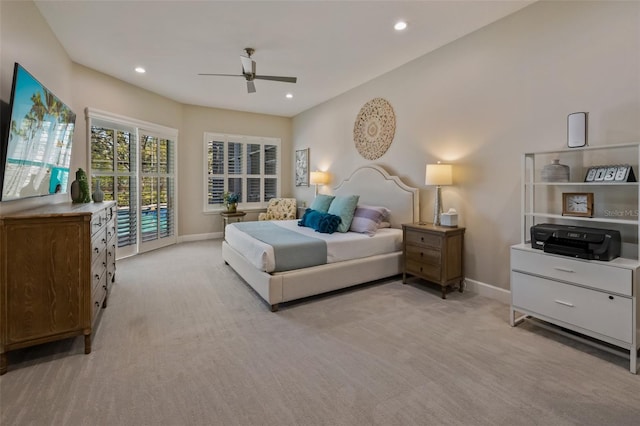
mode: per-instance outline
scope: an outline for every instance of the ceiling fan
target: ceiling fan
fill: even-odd
[[[258,79],[291,83],[297,83],[297,77],[270,76],[262,75],[256,75],[256,62],[251,57],[256,50],[252,48],[245,48],[246,56],[240,56],[242,67],[242,74],[239,75],[235,74],[221,74],[201,73],[197,75],[212,76],[224,76],[245,77],[247,84],[247,89],[248,93],[252,93],[256,92],[254,80]]]

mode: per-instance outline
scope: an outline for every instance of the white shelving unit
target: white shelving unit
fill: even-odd
[[[589,167],[622,164],[630,164],[637,177],[640,170],[640,144],[624,144],[540,152],[525,153],[522,160],[521,243],[511,247],[511,302],[510,322],[513,327],[528,317],[534,317],[587,336],[584,341],[591,343],[602,341],[628,351],[631,372],[637,374],[640,321],[638,302],[638,273],[640,269],[640,223],[637,216],[640,206],[640,185],[636,182],[584,182]],[[619,230],[622,238],[621,257],[608,262],[587,260],[546,253],[531,247],[530,227],[542,223],[549,223]],[[590,192],[594,194],[593,217],[562,216],[562,194],[566,192]],[[570,167],[569,182],[542,182],[542,169],[554,160]],[[517,313],[524,314],[516,318]]]

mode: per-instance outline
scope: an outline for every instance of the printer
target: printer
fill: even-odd
[[[545,250],[544,252],[569,256],[584,259],[608,261],[612,260],[620,256],[621,244],[621,236],[619,231],[614,230],[544,223],[532,226],[530,230],[532,248]]]

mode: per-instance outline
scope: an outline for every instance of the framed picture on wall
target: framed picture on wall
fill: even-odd
[[[295,180],[296,186],[309,186],[309,148],[300,150],[296,150],[295,155]]]

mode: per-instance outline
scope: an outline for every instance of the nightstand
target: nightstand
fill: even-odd
[[[224,222],[223,227],[223,240],[225,237],[226,231],[226,227],[230,221],[235,222],[240,222],[244,220],[244,215],[245,217],[247,213],[242,211],[238,211],[234,212],[221,212],[220,214],[223,219]]]
[[[454,228],[438,226],[431,224],[413,224],[402,224],[403,234],[403,284],[407,283],[407,275],[412,275],[440,285],[442,290],[442,298],[446,300],[446,288],[457,284],[460,292],[463,291],[464,270],[463,265],[463,243],[465,228],[458,227]]]

